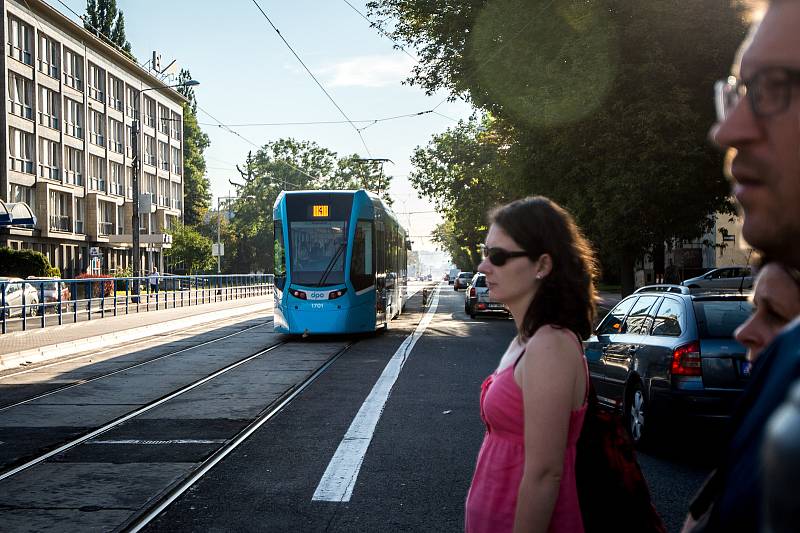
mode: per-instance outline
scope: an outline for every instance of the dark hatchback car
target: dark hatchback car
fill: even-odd
[[[735,402],[749,378],[750,365],[745,358],[745,348],[732,338],[734,331],[751,314],[751,305],[744,293],[701,292],[674,285],[645,286],[618,303],[597,327],[593,336],[584,343],[591,378],[600,402],[606,406],[622,410],[626,426],[636,444],[646,441],[659,423],[684,421],[688,418],[725,418],[730,416]]]

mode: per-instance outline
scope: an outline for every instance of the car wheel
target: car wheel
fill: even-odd
[[[29,317],[33,317],[37,316],[39,307],[38,306],[38,302],[34,302],[30,304],[29,311]]]
[[[637,446],[641,446],[646,439],[649,429],[646,425],[646,417],[648,402],[641,382],[635,381],[630,385],[630,389],[628,393],[625,408],[625,424],[633,442]]]
[[[474,319],[476,318],[476,313],[472,312],[469,313],[471,318]]]
[[[469,305],[465,303],[464,308],[465,314],[469,314],[470,312]]]

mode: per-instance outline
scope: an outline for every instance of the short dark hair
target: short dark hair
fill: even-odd
[[[546,253],[552,258],[552,271],[543,280],[525,314],[519,334],[524,338],[531,338],[542,325],[551,325],[571,330],[582,339],[586,339],[592,334],[596,310],[597,294],[594,283],[598,273],[597,265],[591,245],[579,229],[570,213],[547,197],[535,196],[515,201],[495,209],[490,214],[490,221],[502,228],[528,255],[533,262]]]

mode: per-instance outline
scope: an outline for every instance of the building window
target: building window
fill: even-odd
[[[110,74],[108,75],[108,105],[114,109],[120,111],[124,110],[123,109],[124,85],[122,81]]]
[[[89,97],[101,102],[105,102],[105,71],[93,63],[89,63],[88,74],[88,82],[87,84]]]
[[[38,155],[39,163],[39,177],[55,180],[59,180],[60,162],[60,147],[59,143],[45,138],[39,138],[39,151]]]
[[[154,100],[146,96],[143,96],[144,108],[144,121],[145,125],[155,128],[156,112],[156,105]]]
[[[52,230],[68,232],[72,232],[72,222],[70,214],[71,200],[71,195],[62,192],[54,191],[50,191],[49,196],[49,228]]]
[[[124,195],[124,182],[123,165],[115,162],[110,162],[110,180],[111,188],[110,193],[122,196]]]
[[[171,130],[171,137],[177,140],[181,140],[181,134],[182,124],[181,115],[172,111],[170,124]]]
[[[60,46],[58,42],[40,32],[39,35],[39,44],[38,67],[39,71],[55,79],[59,79],[60,55]]]
[[[170,206],[170,185],[168,179],[163,179],[159,178],[158,185],[158,205],[165,206]]]
[[[144,162],[149,165],[155,167],[156,165],[156,138],[146,135],[144,137]]]
[[[64,102],[64,133],[73,137],[83,139],[83,105],[80,103],[65,97]]]
[[[28,187],[18,184],[10,183],[10,188],[8,202],[23,202],[33,209],[35,209],[35,189],[32,187]]]
[[[100,203],[100,210],[99,235],[106,236],[114,234],[114,221],[116,217],[116,205],[110,202],[102,201]]]
[[[121,205],[117,207],[116,232],[118,235],[122,235],[124,233],[125,219],[126,219],[124,206]]]
[[[172,204],[172,208],[177,209],[182,209],[181,194],[181,185],[178,183],[171,182],[171,186],[172,192],[171,196]]]
[[[32,82],[26,78],[10,71],[9,75],[8,92],[9,112],[15,115],[32,120],[33,115],[32,96]]]
[[[86,202],[84,198],[75,198],[75,233],[84,234],[85,207]]]
[[[91,109],[89,110],[90,126],[90,141],[94,144],[101,146],[105,146],[105,119],[103,114]]]
[[[159,141],[158,143],[159,153],[159,168],[165,170],[169,170],[169,147],[167,143]]]
[[[144,173],[144,179],[142,185],[143,190],[142,192],[150,194],[153,197],[152,200],[154,204],[156,202],[157,188],[157,179],[155,175],[148,173]]]
[[[64,75],[64,83],[69,86],[79,91],[83,91],[83,81],[84,77],[83,64],[83,57],[67,48],[64,48],[64,61],[63,65]]]
[[[134,119],[138,119],[139,110],[138,103],[138,90],[130,86],[126,86],[126,113],[128,117]]]
[[[166,135],[170,135],[170,130],[171,114],[168,108],[162,105],[158,105],[159,115],[159,131]]]
[[[106,167],[104,159],[90,154],[89,157],[89,189],[104,192],[106,191]]]
[[[83,172],[84,167],[83,152],[71,147],[65,147],[64,170],[64,183],[82,186],[84,185]]]
[[[123,123],[109,117],[108,134],[108,149],[117,153],[123,153]]]
[[[8,55],[13,58],[21,62],[29,65],[33,65],[32,50],[32,41],[33,31],[31,27],[15,17],[8,16]]]
[[[39,124],[54,129],[59,129],[60,103],[60,97],[57,93],[43,86],[39,86],[39,107],[38,116]]]
[[[181,158],[182,154],[180,149],[176,147],[171,147],[172,163],[172,171],[174,174],[181,175],[182,173],[182,162]]]
[[[127,199],[132,199],[133,195],[133,189],[132,185],[133,181],[133,169],[129,166],[125,166],[125,195]]]
[[[9,128],[9,168],[14,171],[32,174],[34,173],[33,166],[33,135],[14,128]]]

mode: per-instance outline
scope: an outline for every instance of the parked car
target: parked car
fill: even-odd
[[[59,292],[61,296],[62,308],[66,309],[67,302],[71,300],[71,294],[68,284],[61,282],[61,278],[51,277],[40,277],[28,276],[27,281],[33,286],[37,292],[40,300],[45,303],[45,309],[56,310],[58,306],[59,298]],[[43,294],[44,300],[41,300]]]
[[[460,289],[466,289],[468,286],[474,274],[471,272],[465,272],[463,271],[458,273],[458,274],[454,281],[454,290],[458,291]]]
[[[626,426],[634,442],[638,444],[646,440],[660,423],[672,420],[727,418],[750,376],[750,364],[745,359],[745,348],[733,338],[734,330],[751,314],[751,305],[746,295],[721,291],[697,294],[682,286],[674,285],[645,286],[618,303],[600,323],[593,336],[584,343],[591,379],[600,402],[606,406],[622,410]]]
[[[750,267],[740,266],[733,266],[731,267],[717,268],[710,271],[703,275],[685,280],[680,284],[691,288],[728,289],[751,289],[753,286],[753,276]]]
[[[31,316],[35,316],[38,312],[39,308],[39,296],[35,287],[19,278],[13,277],[0,277],[0,310],[0,318],[6,318],[16,316],[22,316],[23,308],[23,292],[24,296],[25,313]]]
[[[475,318],[478,313],[498,313],[509,314],[508,308],[503,303],[492,300],[489,289],[486,283],[486,278],[484,273],[477,273],[472,279],[469,286],[465,292],[465,311],[471,318]]]

